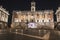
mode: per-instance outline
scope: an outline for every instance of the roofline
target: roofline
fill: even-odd
[[[4,12],[5,14],[9,15],[9,12],[7,11],[5,11],[7,10],[1,7],[0,10]]]

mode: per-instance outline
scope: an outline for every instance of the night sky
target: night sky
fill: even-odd
[[[13,10],[30,10],[30,6],[32,6],[30,4],[32,0],[0,0],[0,5],[1,5],[6,9],[9,11],[10,15],[9,14],[9,19],[8,24],[10,24],[11,23],[12,13]],[[36,3],[36,10],[40,10],[49,9],[53,9],[55,12],[56,10],[60,5],[60,1],[58,0],[34,0]]]

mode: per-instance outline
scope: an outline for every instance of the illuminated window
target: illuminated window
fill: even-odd
[[[34,8],[32,8],[32,11],[34,11]]]
[[[5,18],[5,22],[9,21],[8,20],[8,18]]]
[[[39,16],[39,14],[36,15]]]
[[[4,21],[4,18],[3,15],[1,20]]]

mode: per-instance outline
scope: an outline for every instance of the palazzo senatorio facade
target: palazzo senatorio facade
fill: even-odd
[[[35,5],[36,7],[35,3],[36,4],[35,2],[31,2],[31,11],[20,11],[14,10],[12,14],[13,14],[12,17],[12,22],[11,27],[14,28],[28,28],[28,23],[32,23],[30,22],[35,23],[36,23],[37,28],[43,28],[54,29],[54,20],[53,15],[54,11],[52,10],[38,10],[37,12]]]
[[[0,8],[0,29],[3,28],[7,28],[8,18],[9,13],[10,12],[6,11],[6,9],[4,9],[1,5]]]

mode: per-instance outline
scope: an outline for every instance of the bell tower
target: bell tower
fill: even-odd
[[[31,3],[31,12],[35,12],[36,7],[34,6],[36,6],[34,1],[32,2]]]

